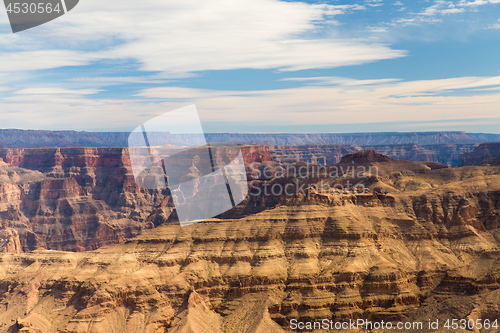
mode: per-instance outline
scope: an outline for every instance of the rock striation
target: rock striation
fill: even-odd
[[[405,145],[409,144],[422,145],[432,145],[441,144],[445,145],[464,144],[477,144],[487,142],[500,142],[500,134],[467,133],[463,132],[441,132],[392,132],[370,133],[350,133],[286,134],[250,134],[228,133],[209,133],[205,135],[208,142],[225,142],[243,144],[304,145],[359,145],[364,146],[379,145]],[[80,147],[127,147],[128,132],[110,132],[54,131],[6,129],[0,129],[0,148],[27,148]],[[181,142],[183,137],[179,136]],[[189,139],[188,135],[185,139]]]
[[[428,161],[435,162],[453,167],[457,167],[463,154],[471,151],[478,147],[478,144],[439,144],[429,145],[401,144],[391,144],[389,145],[352,146],[340,145],[270,145],[269,149],[275,160],[281,163],[290,163],[302,161],[314,164],[329,165],[339,163],[342,157],[347,154],[357,151],[366,150],[374,150],[381,154],[386,155],[394,159],[398,159],[412,161]]]
[[[483,163],[488,164],[495,163],[500,157],[500,141],[495,143],[485,143],[480,145],[472,151],[467,153],[464,153],[460,161],[460,166],[473,165],[480,165]]]
[[[357,152],[346,157],[344,167],[355,161],[356,172],[333,174],[342,164],[331,166],[310,177],[299,177],[295,174],[279,177],[278,168],[272,169],[271,177],[254,179],[259,185],[297,182],[307,185],[304,190],[271,203],[265,195],[251,197],[241,205],[261,205],[263,209],[251,214],[209,220],[183,228],[175,224],[165,224],[119,244],[105,246],[90,252],[67,252],[38,249],[30,253],[3,253],[0,262],[0,332],[24,331],[45,332],[285,332],[293,319],[312,321],[327,318],[335,321],[361,318],[385,321],[443,319],[491,319],[499,316],[500,261],[500,166],[483,166],[446,168],[434,163],[395,161],[374,152]],[[348,182],[364,184],[364,191],[338,190],[329,185]],[[42,172],[28,177],[46,177]]]
[[[305,162],[313,164],[330,165],[340,162],[342,156],[359,150],[361,148],[354,146],[330,145],[269,145],[269,150],[274,160],[281,164],[300,162]]]
[[[132,174],[128,152],[125,148],[49,148],[45,149],[0,149],[0,249],[9,252],[17,252],[30,251],[40,247],[53,250],[82,251],[95,249],[104,245],[116,243],[132,237],[163,223],[176,221],[174,206],[168,190],[146,190],[138,187]],[[246,163],[264,163],[272,161],[272,157],[265,146],[245,145],[241,147]]]
[[[269,145],[273,155],[283,161],[302,161],[327,165],[339,162],[341,157],[347,153],[359,150],[375,150],[394,159],[401,159],[413,161],[431,161],[449,165],[455,167],[459,165],[462,154],[471,151],[481,143],[488,142],[500,141],[500,135],[492,134],[478,134],[459,132],[427,132],[389,133],[344,133],[306,134],[248,134],[226,133],[206,133],[207,142],[226,142],[242,144]],[[94,132],[17,130],[13,129],[4,130],[0,129],[0,147],[11,148],[94,147],[127,147],[129,133],[121,132]],[[189,135],[178,135],[174,138],[168,132],[165,136],[181,145],[190,139]]]
[[[0,220],[3,231],[7,236],[3,249],[7,251],[29,251],[41,247],[45,248],[72,251],[81,251],[95,249],[103,245],[116,243],[139,234],[165,221],[173,209],[167,192],[143,190],[137,186],[131,173],[127,152],[121,148],[54,148],[52,149],[1,149],[0,155],[5,165],[1,168],[0,195],[2,199],[0,206]]]

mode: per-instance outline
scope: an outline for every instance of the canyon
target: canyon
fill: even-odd
[[[453,167],[459,166],[464,154],[474,151],[480,144],[439,144],[427,145],[405,144],[373,145],[363,145],[359,146],[355,145],[273,145],[269,144],[269,149],[274,159],[277,161],[286,163],[302,161],[310,163],[328,165],[338,163],[344,155],[357,151],[368,150],[374,150],[381,154],[387,155],[393,159],[398,159],[412,161],[429,161],[436,162]],[[462,164],[461,166],[468,164]]]
[[[241,204],[220,216],[185,227],[179,227],[169,193],[165,190],[143,190],[135,184],[125,148],[105,148],[0,149],[0,211],[2,250],[0,265],[0,332],[286,332],[291,320],[352,319],[423,321],[430,319],[494,319],[500,316],[500,166],[493,164],[452,168],[434,161],[418,162],[392,159],[373,150],[351,152],[340,146],[328,147],[330,156],[343,155],[326,161],[326,167],[316,158],[322,154],[315,145],[299,147],[260,145],[241,146],[252,189],[293,187],[300,189],[290,194],[250,194]],[[284,175],[279,171],[287,165],[295,171]],[[294,173],[301,167],[308,169],[306,174]],[[358,184],[350,189],[346,184]]]
[[[443,131],[439,132],[386,132],[364,133],[321,133],[301,134],[297,133],[267,134],[223,133],[205,133],[207,142],[228,142],[240,144],[289,145],[340,145],[371,146],[404,145],[408,144],[423,145],[450,144],[478,144],[488,142],[500,142],[500,134],[473,133]],[[100,132],[29,130],[8,129],[0,129],[0,148],[51,148],[56,147],[60,148],[69,147],[127,147],[129,132]],[[177,135],[179,143],[190,136]]]
[[[0,149],[0,219],[3,237],[0,246],[0,250],[11,252],[31,251],[40,247],[54,250],[77,251],[92,250],[104,245],[117,243],[151,229],[163,223],[175,221],[176,216],[172,199],[168,190],[149,190],[139,187],[134,180],[127,148],[48,148],[44,149]],[[272,157],[264,146],[241,146],[244,157],[247,163],[272,161]]]
[[[472,165],[490,164],[494,164],[500,162],[500,141],[495,143],[484,143],[480,145],[472,151],[464,153],[460,160],[459,166]]]
[[[424,132],[394,133],[336,133],[314,134],[249,134],[227,133],[210,133],[204,134],[208,143],[220,142],[269,146],[275,157],[282,156],[280,160],[289,161],[299,160],[313,163],[330,164],[339,162],[341,157],[350,152],[373,149],[394,159],[400,159],[414,161],[432,161],[449,165],[453,167],[459,166],[462,155],[470,152],[483,143],[500,142],[500,134],[491,134],[456,132]],[[0,129],[0,148],[39,148],[98,147],[128,147],[128,132],[91,132]],[[171,135],[165,132],[165,136],[181,145],[189,140],[189,135]]]

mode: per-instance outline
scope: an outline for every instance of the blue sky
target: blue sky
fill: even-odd
[[[0,128],[104,131],[129,131],[150,118],[189,104],[196,103],[205,132],[354,132],[463,130],[469,132],[500,133],[500,0],[408,1],[367,0],[358,2],[336,1],[216,0],[116,1],[81,0],[77,7],[59,19],[23,32],[12,34],[4,8],[0,10]]]

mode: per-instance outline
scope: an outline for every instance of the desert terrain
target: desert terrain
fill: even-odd
[[[167,190],[145,190],[135,186],[125,148],[4,149],[0,151],[0,213],[1,229],[0,282],[0,332],[289,332],[292,320],[309,321],[333,320],[418,321],[457,319],[494,320],[500,318],[500,165],[488,155],[474,165],[452,168],[438,163],[395,160],[371,150],[347,153],[336,163],[328,166],[280,159],[269,146],[247,145],[242,147],[252,192],[242,204],[218,217],[180,228],[171,199]],[[306,167],[307,174],[279,173],[283,166]],[[288,185],[300,189],[294,193],[265,193],[266,188],[283,188]],[[442,327],[438,330],[426,329],[417,332],[448,331]],[[311,151],[307,147],[295,151]]]

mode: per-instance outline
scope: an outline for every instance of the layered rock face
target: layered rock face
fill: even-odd
[[[165,224],[123,243],[104,247],[91,252],[75,253],[40,250],[30,253],[12,254],[4,253],[1,260],[0,331],[51,332],[281,332],[289,329],[291,320],[352,319],[390,320],[467,319],[493,319],[499,317],[500,283],[499,255],[500,168],[496,166],[466,167],[457,169],[445,168],[434,163],[394,161],[372,152],[347,155],[342,164],[304,174],[282,176],[278,167],[263,161],[262,165],[272,166],[269,178],[255,177],[256,186],[282,184],[307,184],[303,191],[284,195],[272,205],[264,194],[248,198],[242,205],[261,205],[265,209],[245,217],[207,220],[184,228],[174,224]],[[338,189],[335,185],[349,182],[363,185],[363,190]]]
[[[436,162],[453,167],[457,167],[463,154],[474,150],[479,144],[446,144],[418,145],[412,144],[410,145],[397,145],[375,146],[362,146],[362,150],[368,150],[375,149],[378,153],[386,155],[394,159],[398,159],[412,161],[429,161]]]
[[[104,245],[117,243],[151,229],[160,224],[176,220],[173,203],[168,190],[146,190],[137,186],[131,171],[128,150],[123,148],[54,148],[50,149],[0,149],[0,217],[2,241],[0,247],[3,251],[14,252],[30,251],[40,247],[57,250],[76,251],[92,250]],[[272,161],[272,157],[265,146],[242,146],[241,149],[247,163]]]
[[[341,158],[348,153],[364,150],[374,150],[381,154],[387,155],[393,159],[398,159],[412,161],[429,161],[436,162],[453,167],[458,166],[461,158],[464,153],[470,152],[476,148],[479,144],[439,144],[427,145],[405,144],[391,144],[387,145],[297,145],[270,145],[269,149],[275,160],[284,163],[290,163],[302,161],[314,164],[329,165],[340,162]]]
[[[269,150],[272,155],[274,160],[279,163],[286,163],[305,162],[314,164],[327,165],[335,164],[340,162],[342,156],[359,150],[361,148],[354,146],[328,145],[269,145]]]
[[[302,161],[327,165],[337,163],[344,154],[359,150],[375,150],[392,158],[414,161],[432,161],[455,167],[459,165],[462,154],[471,151],[481,143],[488,142],[500,141],[500,134],[475,134],[460,132],[414,132],[412,133],[375,133],[281,134],[260,134],[210,133],[206,134],[207,142],[226,142],[242,144],[248,144],[269,145],[273,155],[281,161],[288,162]],[[101,132],[97,133],[87,132],[61,131],[56,132],[44,131],[4,130],[0,129],[0,147],[13,148],[77,147],[127,147],[129,133],[121,132]],[[190,135],[175,137],[175,144],[182,144],[189,141]],[[165,133],[166,137],[172,138],[171,134]]]
[[[473,152],[464,153],[460,161],[460,166],[471,165],[492,164],[496,163],[500,158],[500,142],[495,143],[486,143],[479,145]]]
[[[71,149],[8,149],[0,150],[0,157],[7,163],[2,169],[2,173],[7,175],[0,184],[0,190],[3,199],[0,210],[0,219],[4,232],[12,235],[10,242],[19,242],[20,246],[16,250],[26,251],[33,250],[39,247],[72,251],[78,251],[94,249],[104,245],[118,242],[136,235],[165,221],[172,210],[167,193],[143,190],[137,187],[131,174],[127,153],[124,149],[88,148],[73,148]],[[9,251],[9,245],[4,250]]]
[[[209,133],[205,135],[208,142],[225,142],[243,144],[304,145],[399,145],[414,144],[418,145],[453,144],[477,144],[485,142],[495,142],[500,141],[500,134],[491,134],[456,132],[386,132],[384,133],[333,133],[311,134],[249,134],[227,133]],[[129,132],[97,132],[55,131],[32,130],[0,129],[0,148],[41,148],[64,147],[127,147],[128,141]],[[182,134],[178,143],[182,145]]]

